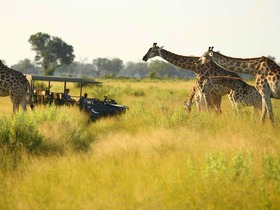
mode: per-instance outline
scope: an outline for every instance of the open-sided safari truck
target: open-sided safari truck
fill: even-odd
[[[106,116],[112,116],[118,114],[125,113],[128,107],[122,105],[118,105],[116,101],[105,96],[103,100],[96,98],[83,98],[83,86],[90,84],[96,85],[100,86],[103,83],[92,79],[83,78],[65,77],[43,76],[31,75],[27,75],[28,80],[30,81],[31,87],[31,99],[34,104],[50,104],[48,105],[54,104],[58,106],[63,105],[78,105],[81,110],[87,112],[92,120],[95,120],[101,117]],[[79,96],[70,95],[72,98],[76,98],[77,104],[65,100],[63,96],[67,87],[67,83],[78,83],[80,88],[80,92]],[[59,92],[55,92],[51,90],[51,82],[60,82],[64,83],[63,87],[63,91]],[[47,82],[47,87],[42,88],[36,87],[36,82]]]

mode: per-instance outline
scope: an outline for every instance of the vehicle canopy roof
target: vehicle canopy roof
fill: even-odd
[[[82,87],[87,84],[103,85],[102,84],[102,82],[97,81],[93,79],[85,78],[66,77],[46,76],[30,75],[26,75],[27,78],[30,82],[31,80],[31,89],[33,92],[34,88],[34,82],[37,81],[47,81],[48,83],[48,88],[50,91],[50,83],[53,82],[64,82],[64,90],[65,92],[67,82],[75,83],[79,83],[80,85],[80,98],[82,95]]]

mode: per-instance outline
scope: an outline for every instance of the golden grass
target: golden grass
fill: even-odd
[[[52,153],[48,155],[34,156],[23,154],[23,162],[17,170],[8,174],[0,173],[1,182],[0,187],[0,209],[7,209],[278,209],[280,205],[280,183],[279,179],[280,169],[277,164],[280,160],[279,101],[273,101],[277,126],[273,127],[268,122],[263,125],[259,124],[259,116],[251,117],[251,109],[246,109],[236,116],[232,111],[228,100],[225,96],[222,103],[223,114],[219,115],[212,113],[203,113],[198,116],[194,107],[192,114],[188,115],[184,112],[182,101],[186,100],[194,81],[171,80],[156,81],[150,80],[141,81],[121,80],[105,80],[102,90],[85,89],[90,93],[98,95],[107,92],[114,96],[117,101],[129,106],[129,110],[125,115],[115,118],[102,119],[96,122],[87,125],[87,129],[94,140],[88,153],[81,153],[68,150],[63,153]],[[63,146],[64,139],[68,138],[72,131],[85,125],[86,117],[74,108],[60,107],[58,113],[63,113],[64,118],[69,115],[68,129],[57,117],[52,120],[38,121],[38,126],[44,137],[44,142]],[[35,116],[48,111],[45,107],[37,107]]]

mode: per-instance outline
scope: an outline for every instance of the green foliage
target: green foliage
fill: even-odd
[[[0,144],[1,148],[5,147],[9,149],[10,150],[20,147],[24,148],[27,152],[33,152],[40,144],[42,140],[42,136],[40,135],[38,130],[37,127],[36,122],[33,118],[29,117],[22,111],[20,111],[11,119],[6,118],[8,117],[3,116],[0,118],[1,126],[2,124],[0,131],[1,140]]]
[[[168,63],[164,61],[156,60],[152,60],[148,67],[149,73],[150,71],[149,78],[158,78],[156,77],[165,78],[187,78],[194,77],[194,73],[192,71],[180,68],[172,64]]]
[[[148,76],[149,76],[149,78],[153,79],[158,78],[157,73],[155,71],[151,71]]]
[[[42,82],[35,82],[34,86],[36,89],[40,89],[45,90],[47,89],[47,87],[46,83]]]
[[[263,171],[264,178],[269,181],[271,181],[274,183],[275,183],[277,189],[280,195],[280,156],[278,155],[274,157],[271,155],[265,154],[262,161]]]
[[[98,77],[102,76],[113,77],[117,76],[118,73],[123,69],[124,65],[122,60],[118,58],[111,59],[111,60],[107,58],[98,58],[93,60],[93,64],[95,65],[96,73]]]
[[[30,60],[29,59],[26,59],[19,61],[18,64],[12,65],[11,68],[22,72],[25,74],[37,74],[37,73],[39,70],[39,68],[32,64]]]
[[[229,178],[234,179],[239,178],[243,178],[245,177],[250,178],[252,173],[252,160],[250,156],[247,160],[244,156],[243,152],[239,151],[238,153],[229,160],[228,155],[224,154],[226,153],[220,152],[216,154],[211,153],[207,156],[205,161],[206,165],[206,167],[205,171],[207,176],[216,178],[215,177],[219,179],[222,178],[219,176],[226,176]]]
[[[22,111],[19,111],[15,116],[10,119],[3,115],[1,116],[0,121],[1,126],[0,131],[0,170],[5,170],[3,171],[9,170],[16,169],[19,164],[21,163],[22,157],[25,153],[34,154],[38,148],[41,144],[43,139],[38,130],[36,122],[33,118],[27,115]]]
[[[57,67],[58,67],[62,65],[70,65],[73,61],[75,57],[73,53],[73,46],[69,45],[57,37],[53,37],[48,34],[39,32],[36,34],[31,35],[28,41],[29,41],[32,46],[32,51],[33,49],[36,53],[35,60],[37,63],[41,64],[45,72],[45,75],[53,75],[53,74]]]
[[[258,124],[259,117],[253,118],[247,112],[236,117],[232,111],[228,99],[223,97],[222,105],[223,113],[219,115],[206,112],[198,114],[194,105],[191,115],[185,112],[182,103],[192,86],[194,81],[170,80],[109,80],[105,81],[102,88],[89,88],[87,92],[103,95],[113,96],[117,101],[129,106],[128,112],[123,116],[101,119],[93,123],[89,123],[85,114],[78,111],[77,107],[36,107],[35,111],[26,115],[29,120],[34,123],[34,130],[38,130],[43,139],[34,153],[22,147],[14,152],[9,152],[6,146],[9,142],[11,134],[9,130],[13,120],[4,114],[1,119],[0,135],[1,140],[0,203],[0,208],[7,209],[32,208],[39,209],[43,206],[47,209],[77,209],[91,207],[98,209],[260,209],[277,209],[280,205],[280,175],[279,140],[280,130],[267,124]],[[279,122],[279,111],[275,108],[276,126]],[[273,101],[275,107],[279,107],[279,101]],[[7,173],[1,173],[5,167]],[[15,166],[20,162],[22,167]],[[22,121],[21,117],[17,117],[18,121]]]

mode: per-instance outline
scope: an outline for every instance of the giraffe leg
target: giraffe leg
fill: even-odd
[[[195,97],[196,101],[194,102],[196,102],[196,106],[199,113],[201,113],[203,109],[207,108],[206,107],[204,94],[198,89],[198,90],[195,95],[196,95],[196,99]]]
[[[204,110],[212,111],[213,109],[213,101],[212,101],[210,96],[208,94],[202,93],[201,101],[201,105]]]
[[[199,114],[201,111],[202,107],[201,106],[201,102],[199,94],[196,98],[195,103],[196,101],[196,106]]]
[[[221,108],[221,103],[222,97],[220,96],[216,96],[218,97],[215,97],[214,101],[214,105],[213,103],[216,112],[219,114],[222,113]]]
[[[206,102],[204,96],[198,91],[197,90],[195,97],[196,106],[199,114],[200,113],[203,111],[205,111],[206,107]]]
[[[20,103],[23,110],[25,113],[27,111],[26,104],[26,93],[23,94],[23,95]]]
[[[265,89],[259,89],[261,90],[260,93],[262,97],[262,109],[261,120],[260,118],[261,123],[264,123],[265,121],[266,115],[268,111],[269,117],[271,124],[274,124],[274,116],[272,106],[270,94],[270,90],[267,88],[263,88]]]
[[[237,101],[240,101],[240,97],[239,99],[238,96],[235,91],[231,91],[230,95],[229,93],[229,98],[232,106],[233,112],[237,115],[241,114],[240,113],[240,109],[241,107],[237,102]]]
[[[20,103],[12,101],[13,107],[13,111],[14,113],[19,110],[19,107]]]
[[[266,122],[265,121],[265,119],[267,111],[265,101],[266,100],[262,99],[262,109],[260,121],[262,123]]]
[[[22,98],[18,96],[20,95],[15,95],[11,93],[10,95],[11,101],[13,105],[13,111],[14,113],[19,110],[20,105],[22,101],[21,99]]]
[[[264,119],[266,116],[267,111],[269,115],[269,117],[271,124],[274,124],[274,116],[272,106],[271,100],[270,98],[266,98],[265,103],[265,112],[263,113],[262,114],[261,122],[264,122]]]
[[[24,112],[28,111],[27,110],[26,105],[26,100],[22,100],[21,105]]]

